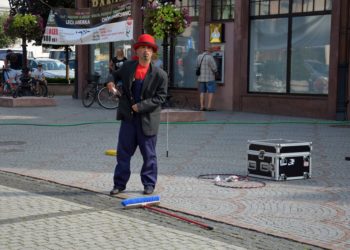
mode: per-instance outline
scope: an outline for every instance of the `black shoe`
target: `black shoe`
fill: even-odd
[[[110,191],[110,195],[116,195],[121,192],[125,190],[126,189],[118,188],[114,188]]]
[[[145,185],[143,194],[148,195],[152,194],[154,191],[154,187],[152,186],[146,186]]]

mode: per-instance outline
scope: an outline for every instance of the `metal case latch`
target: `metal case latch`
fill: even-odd
[[[264,160],[265,151],[264,150],[260,150],[258,155],[258,159],[260,160]]]

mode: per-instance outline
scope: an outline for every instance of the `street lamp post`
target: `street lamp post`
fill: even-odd
[[[172,51],[173,51],[172,47],[174,46],[173,43],[173,37],[169,34],[165,34],[165,35],[162,42],[163,50],[163,67],[164,71],[168,73],[169,83],[173,81],[173,76],[172,78],[173,72],[173,65],[172,61],[173,59],[173,55]],[[163,0],[159,2],[164,3],[168,2],[169,3],[175,3],[175,0]],[[169,46],[170,48],[170,57],[169,54]],[[169,37],[170,39],[170,44],[169,41]],[[170,64],[169,61],[169,57],[170,59]]]

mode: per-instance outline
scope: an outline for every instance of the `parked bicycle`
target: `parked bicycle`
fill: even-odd
[[[35,80],[28,75],[28,71],[27,73],[23,73],[14,77],[10,77],[8,70],[4,70],[0,85],[0,95],[7,96],[11,96],[14,98],[24,96],[47,96],[48,90],[46,85],[44,84],[39,84],[39,86],[37,90]]]
[[[37,90],[36,81],[34,78],[30,77],[28,70],[27,72],[24,72],[15,80],[19,83],[15,93],[14,97],[29,96],[47,96],[48,90],[47,86],[44,84],[39,84]]]
[[[163,107],[166,108],[186,109],[195,110],[199,110],[199,105],[194,104],[190,102],[189,98],[185,95],[171,95],[171,94],[167,96],[167,98],[166,102]]]
[[[39,96],[47,97],[48,95],[48,89],[47,85],[45,81],[32,79],[32,83],[33,87],[37,88],[36,91],[36,95]]]
[[[17,85],[15,84],[16,80],[15,80],[17,72],[9,72],[9,70],[5,69],[3,69],[2,73],[1,71],[0,88],[0,96],[9,96],[16,97],[15,93],[17,88]]]
[[[16,97],[15,94],[16,90],[16,86],[14,84],[7,82],[1,82],[0,85],[0,96],[9,96]]]
[[[99,81],[100,75],[96,74],[87,76],[87,80],[88,84],[83,90],[82,103],[85,107],[89,107],[96,101],[101,106],[107,109],[116,109],[119,105],[119,97],[108,89],[104,84],[99,83]]]

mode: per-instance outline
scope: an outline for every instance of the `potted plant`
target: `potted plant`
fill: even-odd
[[[191,21],[188,10],[184,8],[181,9],[175,5],[171,3],[166,2],[162,3],[156,0],[148,0],[146,7],[142,8],[144,16],[144,27],[145,31],[153,36],[158,39],[162,39],[168,36],[175,36],[180,34],[184,32],[187,26],[189,26]]]
[[[28,41],[35,40],[41,37],[42,34],[44,30],[44,27],[43,20],[40,16],[36,15],[28,14],[17,14],[14,16],[9,16],[4,24],[4,30],[5,34],[12,38],[23,38],[25,37]]]

